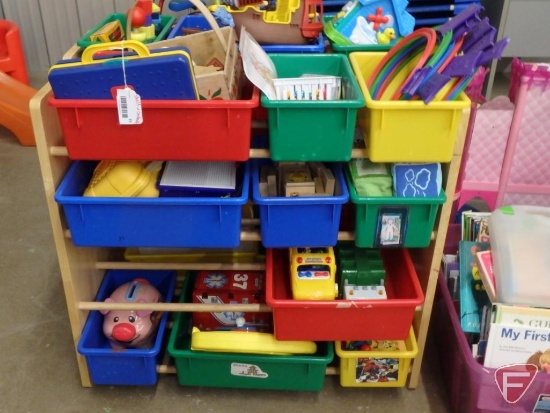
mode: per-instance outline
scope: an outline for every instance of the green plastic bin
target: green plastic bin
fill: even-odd
[[[82,48],[85,48],[94,44],[100,44],[103,42],[97,41],[91,41],[90,36],[106,24],[116,20],[120,21],[125,32],[127,21],[125,13],[115,13],[109,15],[101,22],[87,32],[77,41],[77,45]],[[154,39],[147,40],[142,43],[149,43],[166,39],[171,30],[173,25],[176,21],[176,17],[174,16],[161,15],[160,31]]]
[[[222,353],[194,351],[190,350],[191,342],[189,331],[192,316],[191,312],[176,313],[167,349],[170,356],[174,358],[179,384],[183,386],[196,386],[255,389],[310,391],[319,391],[323,388],[327,366],[334,358],[333,342],[317,342],[317,354],[309,355],[287,356],[261,355],[257,354]],[[180,302],[190,302],[194,280],[194,276],[186,276]]]
[[[365,197],[359,196],[346,167],[346,178],[350,195],[350,199],[355,208],[355,245],[359,247],[371,248],[390,247],[423,248],[430,244],[433,228],[439,207],[446,202],[446,196],[443,189],[437,197]],[[395,225],[392,236],[388,238],[386,229],[390,228],[389,219]]]
[[[262,93],[261,105],[267,109],[271,160],[279,161],[346,161],[350,159],[354,139],[357,111],[366,104],[347,56],[338,54],[311,54],[307,55],[287,54],[269,54],[276,68],[278,78],[293,78],[308,75],[320,76],[327,75],[342,77],[342,98],[338,100],[316,101],[286,100],[270,100]]]

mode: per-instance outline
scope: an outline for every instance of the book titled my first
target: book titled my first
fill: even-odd
[[[547,332],[540,332],[540,330],[533,330],[529,329],[525,330],[523,329],[519,330],[512,327],[505,327],[503,326],[501,330],[501,338],[512,339],[513,341],[522,340],[526,340],[544,342],[550,342],[550,330]]]

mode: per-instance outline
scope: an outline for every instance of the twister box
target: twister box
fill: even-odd
[[[200,271],[197,275],[193,292],[193,303],[221,304],[265,304],[265,273],[260,271],[219,271]],[[249,312],[250,313],[224,311],[222,312],[193,312],[193,325],[202,330],[230,329],[236,327],[236,321],[238,317],[244,317],[246,327],[264,331],[272,330],[271,313]]]

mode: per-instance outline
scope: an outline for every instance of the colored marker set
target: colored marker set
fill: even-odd
[[[479,68],[490,63],[494,58],[498,59],[509,42],[508,37],[496,42],[494,40],[497,30],[489,24],[488,18],[480,19],[479,14],[483,9],[480,5],[473,4],[448,22],[435,28],[420,28],[400,40],[379,63],[366,83],[374,100],[422,100],[427,104],[433,100],[438,101],[456,100],[460,94],[467,86]]]
[[[310,101],[325,100],[336,100],[340,99],[341,83],[341,77],[335,76],[317,76],[313,77],[307,76],[295,78],[287,78],[273,79],[277,100],[306,100]]]

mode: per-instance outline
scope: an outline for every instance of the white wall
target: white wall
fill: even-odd
[[[29,74],[46,74],[51,65],[55,64],[72,45],[87,31],[112,13],[125,13],[132,4],[134,0],[0,0],[0,17],[16,22],[20,27]]]

